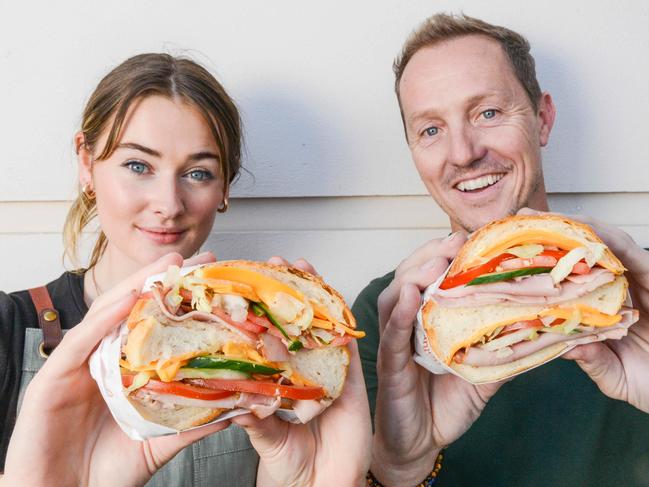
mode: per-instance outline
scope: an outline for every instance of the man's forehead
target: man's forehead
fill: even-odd
[[[499,43],[485,36],[471,35],[442,42],[433,46],[420,49],[407,64],[400,85],[400,94],[403,107],[408,112],[425,108],[421,105],[424,100],[431,102],[438,98],[441,103],[463,101],[474,101],[482,97],[495,96],[511,96],[512,89],[523,90],[515,76],[510,63]]]

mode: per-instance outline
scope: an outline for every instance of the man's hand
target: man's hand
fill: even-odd
[[[376,478],[386,486],[415,485],[430,473],[439,450],[459,438],[480,415],[486,403],[502,384],[475,386],[453,375],[434,375],[416,364],[413,359],[412,339],[413,323],[420,305],[421,292],[444,272],[466,240],[464,235],[457,233],[444,239],[431,241],[416,251],[397,268],[393,282],[380,295],[378,305],[381,335],[377,364],[378,384],[372,464],[371,469]]]
[[[633,303],[633,307],[639,310],[639,321],[629,328],[628,335],[620,340],[611,340],[578,346],[563,356],[563,358],[575,360],[597,385],[603,393],[612,398],[625,401],[645,412],[649,412],[649,253],[638,246],[628,234],[615,227],[582,215],[568,215],[574,219],[590,225],[596,233],[622,262],[628,270],[625,274],[629,282],[629,290]],[[518,214],[540,214],[542,213],[525,207]]]
[[[593,380],[604,394],[612,398],[625,401],[645,412],[649,413],[649,253],[637,245],[629,235],[619,229],[592,219],[578,216],[574,218],[590,225],[621,261],[628,270],[626,274],[633,303],[633,307],[639,310],[640,320],[629,328],[628,335],[620,340],[610,340],[579,346],[564,355],[564,358],[575,360],[578,364]]]

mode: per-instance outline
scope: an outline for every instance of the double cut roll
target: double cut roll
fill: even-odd
[[[227,411],[242,408],[262,417],[275,413],[279,408],[292,411],[299,421],[306,422],[323,410],[342,393],[349,362],[348,342],[365,334],[355,330],[355,320],[341,296],[318,277],[295,268],[248,261],[224,261],[203,266],[185,275],[176,267],[169,270],[162,281],[157,283],[138,300],[127,321],[129,332],[122,347],[121,372],[125,394],[141,416],[152,422],[180,430],[210,422]]]
[[[431,347],[437,359],[472,383],[491,382],[507,378],[559,356],[575,345],[608,339],[619,339],[626,335],[628,327],[638,319],[637,311],[625,306],[628,283],[624,275],[625,268],[589,226],[562,216],[546,214],[537,216],[512,216],[489,224],[472,235],[454,260],[444,280],[423,305],[422,311],[423,325]]]

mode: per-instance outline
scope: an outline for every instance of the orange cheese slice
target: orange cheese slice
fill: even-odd
[[[206,266],[200,270],[199,275],[206,279],[213,279],[231,281],[245,284],[251,287],[261,300],[268,303],[272,301],[277,293],[281,292],[289,295],[303,302],[306,302],[304,296],[297,290],[275,279],[249,269],[223,266]]]
[[[581,304],[574,305],[581,312],[581,323],[585,325],[597,327],[604,327],[611,326],[619,322],[621,319],[621,315],[609,315],[601,312],[591,307]],[[574,308],[563,308],[559,306],[540,312],[538,316],[552,316],[566,320],[571,318],[574,310]]]

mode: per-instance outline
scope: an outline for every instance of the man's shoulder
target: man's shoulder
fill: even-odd
[[[352,308],[363,306],[369,304],[376,306],[376,301],[381,292],[394,280],[395,271],[393,270],[382,276],[371,280],[359,294],[354,303]]]

